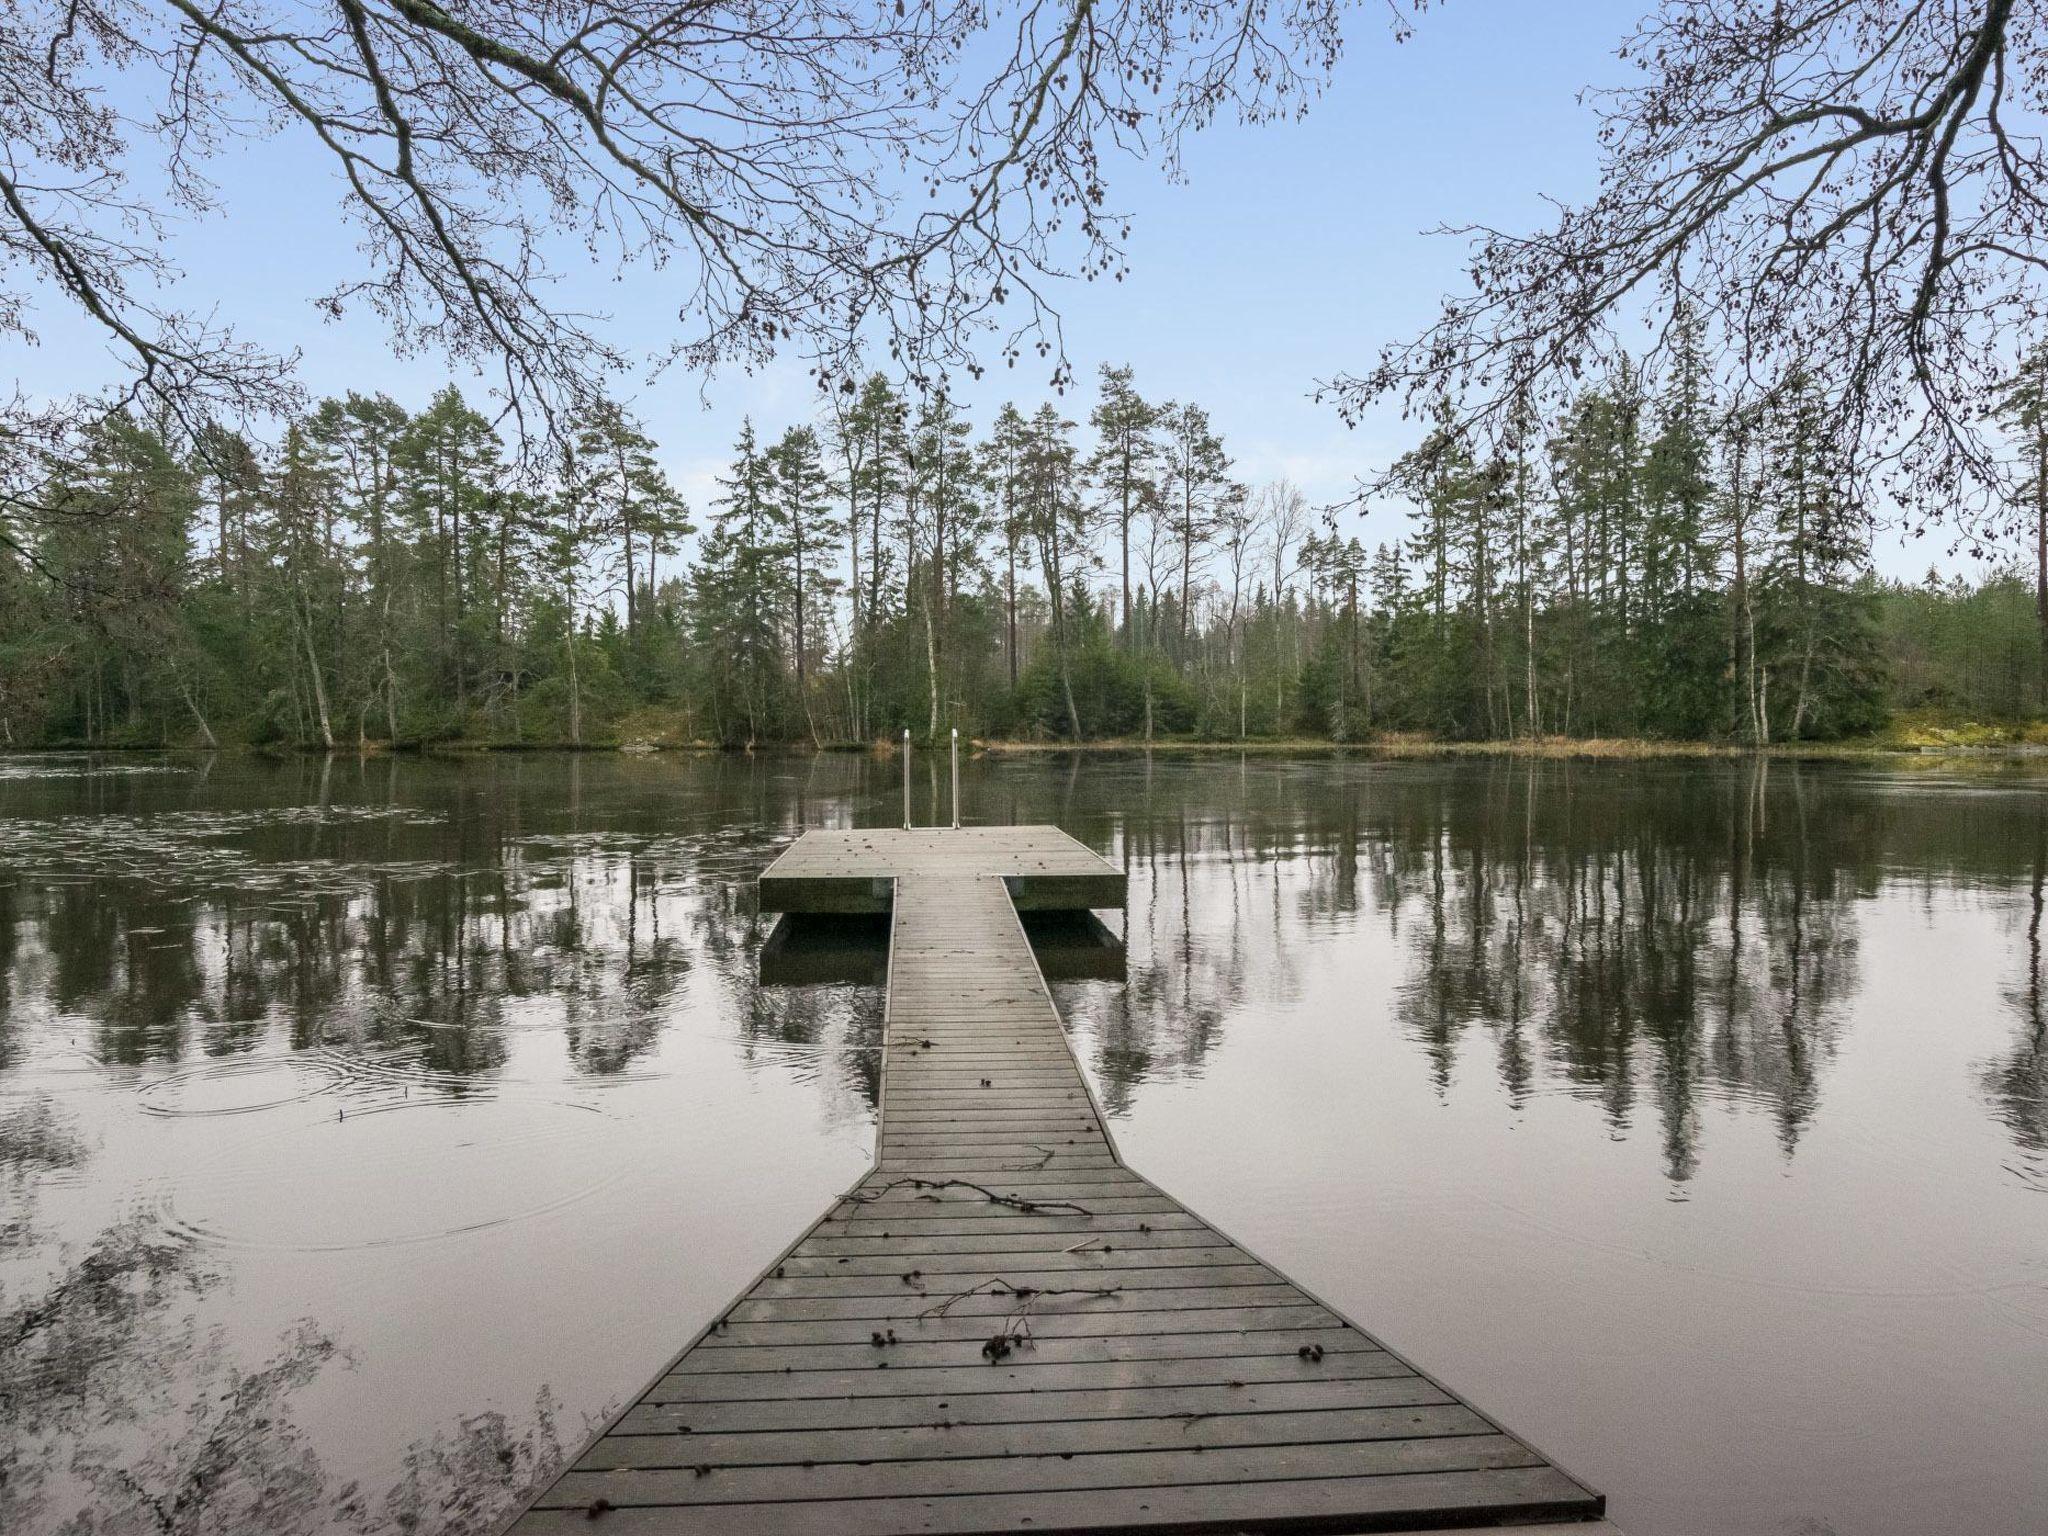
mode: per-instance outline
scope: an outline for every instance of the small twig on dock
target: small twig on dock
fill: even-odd
[[[922,1191],[933,1191],[956,1187],[966,1188],[981,1194],[990,1202],[1029,1213],[1054,1210],[1087,1216],[1094,1214],[1077,1203],[1055,1200],[1034,1200],[1019,1195],[1000,1193],[973,1181],[958,1179],[933,1180],[915,1177],[897,1178],[870,1190],[856,1190],[846,1197],[849,1202],[864,1204],[873,1203],[893,1190],[906,1187]],[[936,1195],[926,1194],[923,1198],[936,1199]]]
[[[1030,1310],[1037,1301],[1047,1296],[1086,1296],[1112,1298],[1120,1294],[1122,1287],[1038,1287],[1014,1285],[1001,1277],[990,1277],[965,1290],[957,1292],[926,1308],[918,1316],[922,1318],[947,1316],[954,1305],[978,1295],[1002,1296],[1007,1295],[1017,1298],[1019,1305],[1011,1314],[1012,1320],[1027,1321]]]
[[[935,1303],[919,1314],[920,1319],[948,1316],[953,1305],[976,1295],[1008,1295],[1017,1298],[1017,1304],[1003,1319],[1001,1325],[981,1346],[981,1354],[991,1364],[998,1364],[1016,1348],[1029,1346],[1035,1341],[1031,1325],[1031,1309],[1042,1297],[1075,1295],[1115,1298],[1122,1287],[1080,1287],[1046,1288],[1014,1285],[1000,1277],[993,1277]]]

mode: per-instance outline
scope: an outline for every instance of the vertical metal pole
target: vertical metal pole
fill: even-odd
[[[908,831],[912,826],[911,756],[912,750],[910,729],[905,728],[903,735],[903,751],[904,767],[903,784],[904,828]]]
[[[953,728],[951,734],[951,782],[952,804],[952,827],[957,830],[961,825],[960,811],[959,748],[959,733],[957,728]]]

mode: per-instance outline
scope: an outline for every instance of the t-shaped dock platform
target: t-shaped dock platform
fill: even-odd
[[[1077,1065],[1017,909],[1122,905],[1123,873],[1057,828],[983,828],[807,832],[761,877],[764,910],[889,913],[891,940],[877,1166],[692,1341],[515,1524],[518,1532],[753,1533],[817,1536],[1144,1531],[1412,1531],[1551,1521],[1599,1531],[1602,1498],[1124,1165]]]
[[[963,828],[862,829],[807,832],[769,866],[759,880],[762,911],[817,914],[886,914],[892,910],[895,884],[901,878],[988,876],[999,877],[1018,911],[1036,911],[1122,908],[1127,882],[1121,871],[1056,826],[980,827]]]

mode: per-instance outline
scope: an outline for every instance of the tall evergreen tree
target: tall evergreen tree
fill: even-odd
[[[1145,401],[1134,389],[1132,368],[1104,365],[1100,372],[1100,395],[1089,421],[1096,432],[1096,445],[1085,470],[1100,494],[1106,522],[1115,530],[1121,586],[1120,617],[1127,646],[1135,642],[1132,608],[1132,530],[1138,518],[1157,514],[1160,489],[1157,474],[1160,446],[1155,436],[1162,412]]]
[[[820,740],[811,691],[812,643],[821,620],[829,613],[838,582],[826,564],[827,551],[834,549],[842,532],[832,511],[831,486],[823,466],[817,433],[807,425],[791,427],[767,454],[774,498],[770,515],[775,545],[787,554],[787,571],[782,583],[789,592],[796,692],[814,744]]]

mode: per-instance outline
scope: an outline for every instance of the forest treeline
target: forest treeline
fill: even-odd
[[[1524,409],[1483,453],[1443,418],[1351,508],[1317,509],[1290,483],[1245,484],[1215,418],[1195,402],[1147,400],[1128,369],[1103,367],[1087,411],[1005,405],[978,428],[947,395],[910,391],[878,373],[774,434],[743,429],[708,506],[686,505],[645,428],[622,409],[603,410],[535,466],[451,387],[413,411],[381,395],[326,400],[267,444],[219,430],[182,455],[136,414],[107,416],[49,474],[34,516],[0,517],[0,743],[600,744],[625,738],[833,744],[911,732],[1048,738],[1320,736],[1348,741],[1395,729],[1466,738],[1615,735],[1776,742],[1863,733],[1907,707],[2013,719],[2036,711],[2045,685],[2041,594],[2019,565],[1981,583],[1881,581],[1871,569],[1872,524],[1820,390],[1796,372],[1742,407],[1719,394],[1684,319],[1657,372],[1624,360],[1548,418]],[[2019,453],[2048,454],[2039,357],[1998,402]]]

